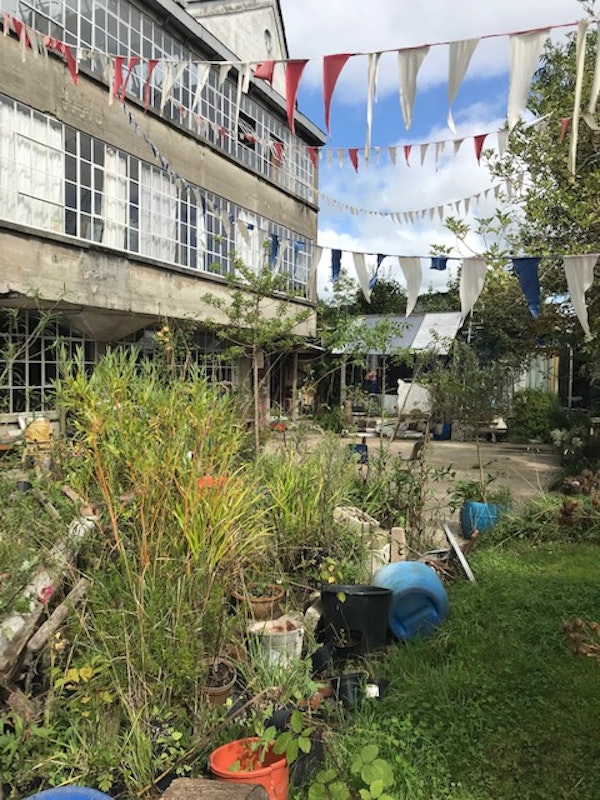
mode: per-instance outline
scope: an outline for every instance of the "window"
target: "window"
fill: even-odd
[[[0,99],[0,215],[19,223],[56,231],[63,231],[64,178],[62,126],[52,119],[6,99]]]

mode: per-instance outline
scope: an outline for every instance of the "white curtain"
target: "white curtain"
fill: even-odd
[[[125,244],[125,236],[127,220],[128,196],[127,162],[123,155],[111,148],[106,148],[105,155],[104,189],[103,194],[102,212],[104,223],[103,243],[113,247],[123,248]]]
[[[162,171],[142,163],[140,170],[139,203],[139,227],[140,231],[139,244],[140,253],[163,261],[174,262],[176,257],[177,221],[177,192],[175,184]]]
[[[260,249],[259,234],[256,219],[247,215],[240,213],[237,218],[241,225],[238,224],[236,233],[241,233],[241,229],[243,225],[248,236],[241,235],[236,237],[235,247],[237,256],[244,264],[249,269],[258,273],[262,265],[261,258],[261,254]]]
[[[12,101],[5,102],[0,99],[0,217],[11,220],[16,221],[17,197],[17,186],[16,181],[15,158],[14,116]]]
[[[41,114],[17,111],[12,104],[0,103],[0,185],[1,215],[20,223],[42,229],[60,232],[64,230],[64,154],[62,125]]]

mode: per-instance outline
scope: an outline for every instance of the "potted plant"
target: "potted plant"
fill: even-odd
[[[238,605],[246,607],[250,616],[255,620],[268,620],[278,616],[280,604],[285,594],[283,587],[266,573],[261,574],[258,570],[251,574],[241,574],[235,583],[231,593],[233,598]]]
[[[495,476],[488,474],[483,484],[479,481],[458,481],[450,493],[450,507],[453,512],[460,507],[460,514],[461,532],[465,538],[471,538],[475,531],[481,532],[490,528],[498,521],[501,515],[509,509],[511,496],[509,486],[500,486],[490,489],[490,485],[496,480]]]
[[[224,705],[230,695],[237,678],[237,670],[233,662],[222,656],[215,656],[217,657],[204,659],[203,664],[203,681],[202,679],[203,690],[207,700],[212,706],[220,706]]]

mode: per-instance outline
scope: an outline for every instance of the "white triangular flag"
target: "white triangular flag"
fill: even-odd
[[[476,302],[483,288],[486,272],[486,265],[484,259],[479,257],[463,259],[460,278],[460,286],[459,291],[461,306],[461,320],[464,321]]]
[[[251,246],[251,241],[250,234],[249,230],[245,221],[238,217],[236,224],[242,238],[246,246],[249,247]]]
[[[281,271],[281,267],[284,261],[284,257],[287,251],[290,244],[289,240],[285,239],[280,242],[279,249],[277,257],[274,268],[275,272],[278,273]],[[322,249],[315,246],[315,251]]]
[[[326,152],[327,163],[329,167],[331,167],[333,162],[333,152],[332,148],[328,148]]]
[[[586,47],[586,36],[589,23],[587,20],[583,20],[578,23],[577,29],[576,52],[576,77],[574,103],[574,107],[571,125],[571,133],[569,151],[568,165],[569,171],[574,175],[576,171],[576,158],[578,139],[579,121],[584,70]]]
[[[437,207],[437,211],[440,221],[443,221],[444,215],[444,209],[443,205],[441,205]]]
[[[479,42],[479,38],[450,42],[449,51],[448,104],[449,107],[447,121],[448,126],[452,132],[455,132],[455,127],[451,107],[454,100],[459,89],[473,54]]]
[[[231,237],[230,236],[231,230],[229,215],[226,209],[222,208],[219,213],[220,220],[225,233],[227,238]]]
[[[585,301],[585,293],[591,287],[594,277],[594,270],[599,254],[595,254],[568,256],[563,257],[564,266],[571,302],[584,331],[586,339],[591,338],[587,309]]]
[[[409,130],[412,123],[412,113],[416,92],[417,75],[424,59],[429,51],[429,46],[407,49],[398,51],[399,82],[400,88],[400,100],[405,127]]]
[[[499,156],[503,156],[504,152],[505,152],[508,139],[508,135],[509,133],[507,129],[505,129],[497,132],[497,140],[498,150]]]
[[[598,26],[596,34],[596,55],[593,80],[587,112],[583,115],[588,126],[595,130],[600,130],[600,126],[596,122],[594,116],[596,112],[596,108],[600,91],[600,22],[598,22]]]
[[[416,304],[421,287],[422,273],[420,257],[400,257],[398,260],[405,277],[407,286],[406,288],[407,298],[405,317],[410,316]]]
[[[510,35],[510,70],[508,108],[508,126],[511,131],[519,120],[521,115],[525,108],[533,74],[548,36],[549,30],[544,29],[525,33],[514,34]]]
[[[345,152],[343,148],[338,148],[337,151],[338,163],[340,167],[342,167],[344,163],[344,156]]]
[[[379,62],[381,56],[381,52],[369,53],[368,58],[367,92],[366,136],[364,154],[364,159],[368,161],[370,154],[371,133],[372,121],[372,106],[377,97],[377,81]]]
[[[219,68],[218,86],[221,88],[225,82],[231,68],[231,64],[224,63]]]
[[[454,139],[453,146],[453,153],[455,157],[457,155],[464,140],[462,137],[461,139],[455,140]]]
[[[445,147],[445,141],[442,140],[435,143],[435,159],[436,165],[444,151]]]
[[[313,245],[313,254],[309,277],[308,288],[308,299],[313,301],[316,297],[317,289],[318,268],[322,256],[323,248],[317,245]]]
[[[368,303],[370,303],[371,299],[370,276],[366,265],[365,254],[354,251],[353,255],[355,271],[358,279],[359,285]]]
[[[192,107],[192,111],[199,107],[201,102],[201,95],[209,74],[211,65],[207,63],[195,63],[196,73],[196,85],[193,103]]]
[[[423,166],[429,144],[428,143],[424,143],[420,145],[420,162],[421,166]]]
[[[394,166],[396,165],[396,161],[397,149],[395,146],[390,146],[389,148],[388,146],[388,151],[391,162]]]
[[[173,88],[180,80],[183,73],[187,66],[187,62],[173,62],[167,61],[163,63],[163,75],[161,101],[160,109],[162,114],[166,104],[170,98]]]

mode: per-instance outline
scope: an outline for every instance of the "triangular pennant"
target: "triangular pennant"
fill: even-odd
[[[310,159],[312,163],[314,168],[316,169],[317,165],[317,153],[316,148],[312,146],[308,146],[307,148],[307,152]]]
[[[535,257],[512,258],[513,267],[526,300],[530,311],[533,317],[537,318],[539,313],[540,299],[539,264],[541,258]]]
[[[154,71],[160,61],[156,59],[149,59],[147,66],[147,75],[146,80],[144,86],[143,94],[144,108],[147,110],[149,106],[150,96],[151,79]]]
[[[341,71],[352,54],[348,53],[338,54],[324,56],[323,61],[323,91],[325,123],[328,134],[330,131],[330,108],[333,92],[337,81]]]
[[[479,38],[451,42],[449,48],[449,67],[448,90],[448,105],[449,107],[447,121],[448,126],[453,133],[455,132],[454,122],[451,107],[465,75],[472,56],[479,42]]]
[[[584,255],[568,256],[563,257],[565,271],[571,302],[584,331],[586,339],[591,338],[587,309],[585,301],[585,293],[592,285],[594,278],[594,268],[600,254],[596,253]]]
[[[238,229],[246,247],[251,248],[251,239],[249,230],[248,226],[245,221],[240,218],[238,218],[236,222],[237,228]]]
[[[315,244],[313,247],[313,252],[311,265],[308,284],[308,299],[312,300],[316,299],[317,291],[317,285],[318,269],[322,254],[323,248]]]
[[[435,162],[437,166],[437,164],[444,151],[445,145],[445,141],[442,140],[435,143]]]
[[[598,100],[600,93],[600,20],[597,25],[596,36],[596,54],[594,70],[594,74],[587,111],[584,115],[585,122],[593,129],[598,130],[600,128],[595,121],[594,117]]]
[[[304,69],[307,63],[307,59],[295,59],[287,62],[285,70],[285,84],[286,104],[288,124],[292,133],[295,134],[295,113],[296,99],[300,80]]]
[[[483,288],[486,272],[486,265],[484,259],[479,257],[465,258],[462,263],[459,292],[461,304],[461,318],[463,322],[474,306]]]
[[[409,317],[415,307],[421,287],[422,276],[421,261],[419,257],[400,257],[398,260],[406,281],[407,287],[407,301],[405,317]]]
[[[400,87],[400,102],[404,121],[406,129],[409,130],[412,123],[412,114],[416,91],[417,75],[424,59],[429,51],[429,46],[423,46],[423,47],[400,50],[398,52],[399,83]]]
[[[192,107],[192,111],[200,107],[202,91],[207,81],[209,74],[211,65],[206,63],[198,63],[195,65],[196,69],[196,87]]]
[[[549,34],[548,28],[524,33],[512,34],[510,38],[510,72],[508,106],[508,126],[511,131],[519,120],[525,108],[533,74]]]
[[[358,172],[358,148],[349,148],[348,152],[350,160],[356,172]]]
[[[331,249],[331,278],[333,283],[336,283],[339,277],[341,268],[341,250],[337,249]]]
[[[231,64],[225,63],[219,66],[218,85],[220,89],[225,82],[227,78],[231,68]]]
[[[497,142],[498,152],[499,156],[503,156],[505,152],[507,144],[509,132],[505,129],[497,132]]]
[[[268,82],[272,87],[273,83],[275,62],[274,60],[267,60],[258,64],[254,70],[253,77],[258,79],[262,79]]]
[[[420,162],[421,166],[423,166],[429,145],[428,143],[424,143],[420,145]]]
[[[589,21],[583,20],[578,23],[577,29],[576,52],[576,76],[572,132],[569,149],[568,168],[571,173],[575,175],[576,169],[576,157],[578,138],[579,120],[584,73],[584,66],[586,50],[586,37]]]
[[[368,303],[371,303],[371,292],[369,275],[366,264],[365,256],[363,253],[355,252],[354,251],[353,256],[355,271],[358,279],[359,285]]]
[[[447,263],[449,259],[446,257],[436,256],[438,257],[431,257],[431,263],[430,268],[434,270],[443,271],[447,269]]]
[[[571,117],[564,117],[559,119],[560,127],[560,136],[559,141],[562,143],[564,140],[571,123]]]
[[[412,145],[404,145],[403,148],[404,155],[406,164],[410,167],[409,160],[410,153],[411,151]]]
[[[486,134],[482,134],[474,136],[474,146],[476,157],[478,164],[479,164],[484,143],[487,136],[487,132]]]
[[[455,156],[457,155],[464,140],[464,138],[460,138],[462,139],[454,140],[453,145],[453,155]]]
[[[388,146],[388,151],[391,163],[395,166],[396,164],[397,148],[394,146],[390,146],[389,148]]]
[[[367,95],[366,132],[366,136],[364,152],[365,161],[369,159],[371,138],[372,116],[372,105],[377,96],[377,82],[378,70],[381,52],[368,53]]]

